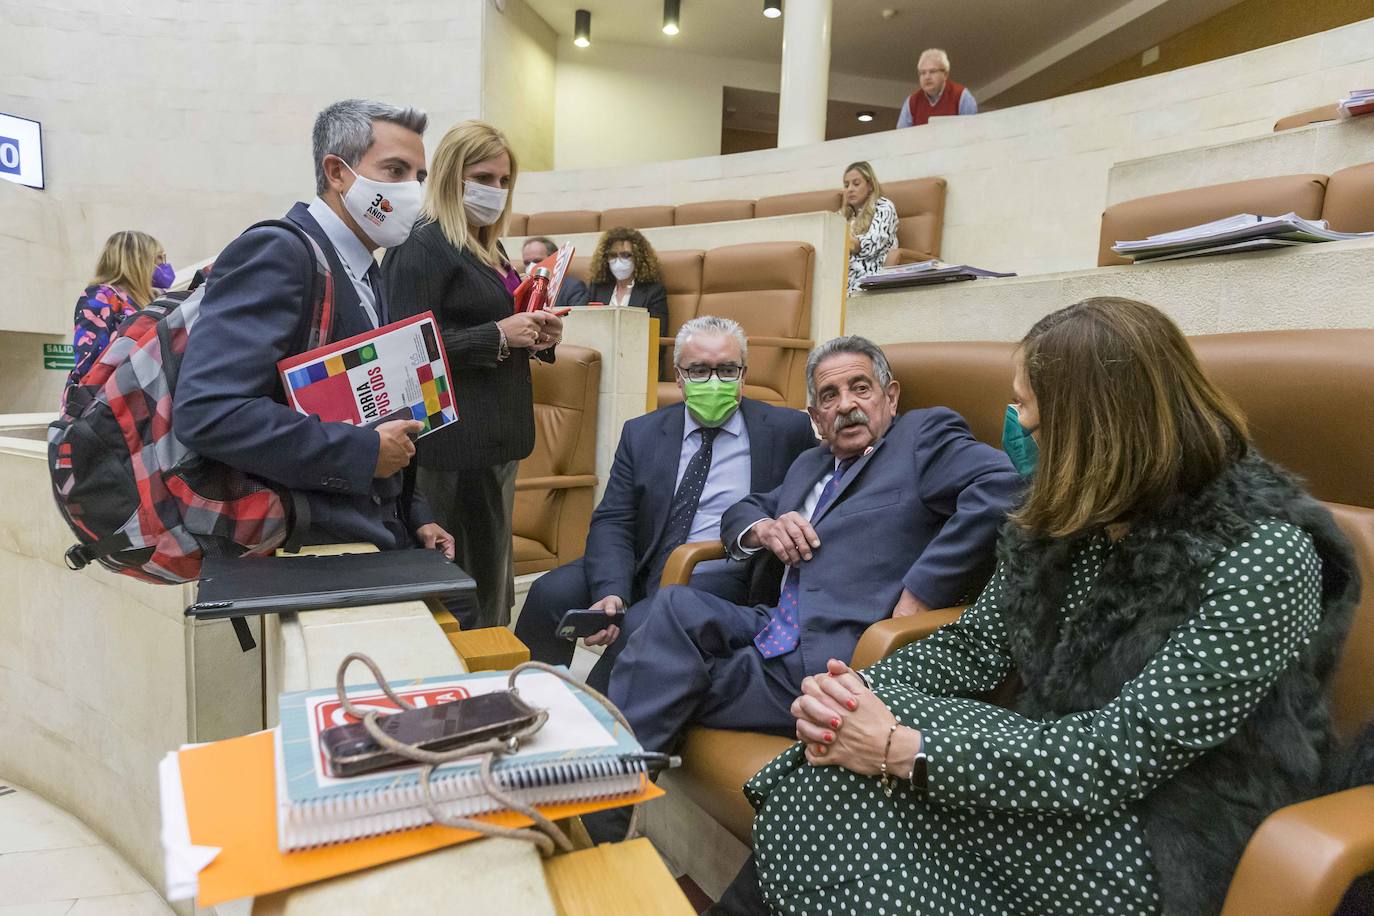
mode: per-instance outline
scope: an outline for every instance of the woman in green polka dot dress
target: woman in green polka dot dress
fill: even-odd
[[[1331,743],[1324,689],[1359,588],[1351,551],[1328,514],[1289,477],[1253,452],[1239,410],[1205,377],[1178,327],[1151,306],[1127,300],[1095,298],[1042,318],[1019,348],[1005,447],[1032,482],[1000,542],[997,572],[977,601],[958,621],[859,674],[834,660],[826,673],[807,678],[793,709],[800,743],[765,767],[744,788],[755,809],[755,856],[720,904],[721,912],[862,914],[1216,913],[1247,838],[1270,811],[1320,792]],[[982,701],[1011,677],[1020,691],[1008,709]]]

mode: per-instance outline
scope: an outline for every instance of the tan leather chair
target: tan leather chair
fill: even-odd
[[[662,280],[667,294],[668,316],[666,325],[660,328],[661,345],[659,369],[659,404],[672,403],[678,399],[672,362],[672,342],[683,323],[697,316],[700,302],[705,252],[700,250],[658,251]]]
[[[534,451],[519,464],[512,524],[515,575],[546,571],[583,556],[596,484],[595,457],[601,358],[597,350],[569,345],[559,346],[556,363],[548,364],[536,360],[531,362],[536,433]]]
[[[917,262],[940,257],[947,182],[942,178],[924,178],[911,180],[888,182],[882,184],[883,195],[892,201],[898,217],[896,244],[887,256],[886,263],[892,265]]]
[[[507,226],[506,235],[514,237],[518,237],[527,235],[528,215],[519,213],[512,212],[509,217]]]
[[[1304,218],[1317,219],[1321,217],[1328,176],[1317,174],[1301,174],[1228,183],[1150,196],[1120,203],[1108,208],[1102,216],[1098,265],[1105,266],[1131,263],[1112,251],[1110,246],[1119,241],[1143,239],[1150,235],[1183,228],[1242,213],[1262,215],[1281,215],[1291,211]]]
[[[557,236],[585,232],[597,232],[600,228],[600,211],[572,210],[538,213],[530,215],[527,220],[526,234],[538,236]]]
[[[741,323],[749,342],[748,369],[744,395],[776,405],[801,406],[805,404],[805,359],[814,342],[809,337],[811,306],[811,280],[814,250],[809,244],[794,242],[768,242],[726,246],[705,251],[700,298],[696,314],[726,317]],[[675,403],[681,399],[677,386],[665,377],[659,387],[659,404]],[[662,343],[671,344],[673,338],[665,333]]]
[[[1190,340],[1209,375],[1246,411],[1254,441],[1262,452],[1305,478],[1312,493],[1324,501],[1356,548],[1365,583],[1374,582],[1374,478],[1362,459],[1374,450],[1374,334],[1374,330],[1300,330],[1200,336]],[[1374,786],[1366,786],[1283,808],[1270,816],[1253,836],[1234,876],[1222,916],[1329,916],[1353,878],[1374,870]],[[884,348],[902,387],[900,409],[944,404],[962,412],[979,439],[997,443],[1009,392],[1014,344],[1005,342],[903,343]],[[791,743],[787,738],[694,727],[685,738],[682,769],[675,772],[675,785],[743,842],[750,842],[753,811],[739,791],[744,782]],[[1333,719],[1341,736],[1349,738],[1374,715],[1374,588],[1366,587],[1353,621],[1332,686]],[[956,618],[961,609],[947,609],[916,617],[882,621],[868,628],[857,647],[851,663],[862,668]],[[695,543],[682,546],[669,558],[663,584],[685,584],[695,563],[724,555],[719,543]]]
[[[642,206],[640,207],[609,209],[601,212],[600,226],[603,231],[611,228],[622,227],[642,229],[674,225],[675,206]]]
[[[1374,161],[1337,171],[1329,177],[1321,217],[1327,220],[1333,230],[1347,232],[1361,232],[1374,231]]]
[[[1337,103],[1331,103],[1287,116],[1277,120],[1272,129],[1276,132],[1301,127],[1316,123],[1336,120],[1339,116]]]
[[[755,203],[754,213],[756,218],[761,218],[811,212],[834,212],[839,210],[842,200],[842,192],[838,189],[777,195],[758,199]]]
[[[677,205],[675,213],[675,225],[687,225],[714,222],[732,221],[755,218],[755,202],[751,200],[720,200]]]

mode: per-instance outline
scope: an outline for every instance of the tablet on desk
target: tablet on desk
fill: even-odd
[[[475,598],[476,582],[463,570],[434,549],[413,549],[368,553],[249,558],[206,558],[203,563],[197,599],[184,613],[202,620],[369,605],[432,598],[458,603]]]

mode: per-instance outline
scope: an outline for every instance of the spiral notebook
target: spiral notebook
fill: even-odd
[[[318,738],[323,729],[355,720],[344,711],[333,688],[282,694],[279,701],[280,727],[277,731],[277,806],[279,846],[284,852],[424,826],[432,822],[420,790],[418,765],[345,778],[331,777]],[[492,769],[501,788],[526,804],[543,805],[630,796],[642,791],[646,772],[640,745],[593,699],[550,674],[534,671],[518,678],[519,695],[527,704],[550,711],[547,722],[516,754],[501,757]],[[430,781],[439,808],[446,816],[469,816],[502,810],[484,791],[478,773],[481,758],[473,757],[439,767]],[[507,672],[490,672],[458,676],[391,682],[392,690],[417,707],[446,702],[506,688]],[[384,714],[397,708],[375,684],[349,688],[350,701]]]

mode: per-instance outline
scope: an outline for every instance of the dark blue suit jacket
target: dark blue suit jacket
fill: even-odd
[[[822,544],[800,568],[801,648],[805,672],[823,671],[828,658],[848,660],[865,628],[891,615],[904,587],[933,609],[951,606],[966,598],[992,568],[996,536],[1020,489],[1022,481],[1003,452],[974,439],[961,415],[946,408],[912,410],[898,418],[872,451],[852,465],[833,501],[811,522]],[[824,444],[799,456],[780,486],[769,492],[755,493],[727,510],[722,520],[722,538],[734,556],[742,555],[735,545],[746,528],[758,520],[801,510],[809,491],[833,468],[834,457]]]
[[[628,421],[624,425],[605,492],[592,517],[584,557],[588,588],[595,599],[614,593],[630,603],[645,596],[648,570],[666,530],[680,460],[686,408],[680,402]],[[769,489],[780,482],[795,458],[816,442],[808,417],[799,410],[776,407],[746,398],[740,404],[750,443],[751,490]]]
[[[370,542],[383,549],[409,546],[411,539],[396,510],[402,476],[373,480],[380,440],[373,431],[300,414],[285,404],[276,362],[302,351],[310,308],[315,259],[298,237],[283,228],[263,227],[239,235],[213,263],[198,319],[188,340],[174,402],[174,429],[179,441],[197,453],[305,494],[311,515],[307,542]],[[333,279],[335,315],[331,340],[340,340],[373,329],[343,264],[305,204],[297,203],[285,217],[302,227],[325,251]],[[412,503],[411,522],[417,527],[433,520],[421,499]]]
[[[588,299],[588,292],[585,283],[577,278],[567,274],[564,278],[555,307],[560,308],[580,306],[586,306]]]

